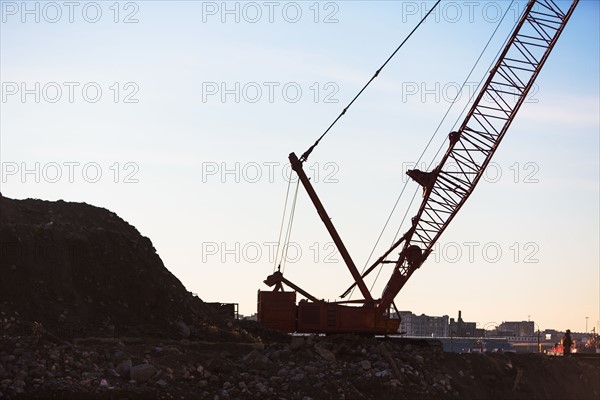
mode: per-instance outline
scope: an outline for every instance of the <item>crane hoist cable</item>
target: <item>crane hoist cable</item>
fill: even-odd
[[[427,18],[436,8],[441,1],[442,0],[438,0],[430,10],[426,14],[394,51],[383,64],[374,74],[370,79],[330,125],[308,150],[304,152],[300,159],[301,162],[306,161],[314,149],[324,137],[341,118],[358,98],[362,94],[375,78],[377,78],[379,74],[383,69],[396,54]]]
[[[279,256],[279,251],[283,229],[285,221],[286,212],[287,212],[288,201],[291,184],[291,168],[290,171],[290,179],[288,179],[288,183],[285,200],[284,204],[284,208],[281,222],[279,234],[277,243],[275,259],[274,260],[273,273],[277,269]]]
[[[284,240],[284,244],[282,252],[282,258],[281,262],[282,266],[281,271],[283,274],[287,260],[287,253],[288,253],[291,236],[291,234],[296,207],[299,185],[300,181],[298,180],[296,183],[296,188],[294,193],[294,197],[293,197],[288,226],[285,239]]]
[[[284,203],[284,207],[280,229],[276,248],[276,252],[274,261],[273,272],[278,268],[280,268],[284,253],[285,247],[282,248],[281,253],[282,257],[281,260],[279,256],[281,244],[281,239],[284,228],[287,213],[287,209],[289,202],[289,196],[292,180],[292,170],[290,167],[290,173],[288,177],[288,184]],[[294,198],[292,203],[292,207],[295,208],[297,194],[298,192],[298,186],[295,191]],[[286,238],[288,237],[288,232],[290,231],[291,227],[290,228],[292,218],[291,218],[286,229]],[[284,241],[284,246],[287,246],[287,238]],[[292,216],[295,210],[292,210],[290,213]]]
[[[503,22],[515,0],[512,0],[506,9],[487,42],[477,58],[455,97],[432,135],[429,139],[424,149],[415,164],[418,165],[441,128],[444,122],[453,108],[474,71],[479,64],[482,58]],[[361,274],[365,271],[398,205],[408,184],[408,179],[404,184],[400,193],[394,204],[390,213],[362,269]],[[477,89],[473,91],[469,100],[463,108],[453,126],[452,131],[462,118],[467,108],[478,91],[486,77],[484,75],[478,84]],[[416,188],[412,198],[402,219],[400,225],[393,238],[392,244],[396,242],[409,211],[420,188]],[[510,32],[506,38],[502,46],[493,59],[488,68],[490,70],[502,49],[510,38]],[[438,149],[429,165],[428,170],[430,170],[445,143],[442,143]],[[381,264],[370,289],[372,291],[383,266]],[[512,33],[518,21],[518,19],[511,30]],[[350,294],[350,298],[352,297],[353,289]]]

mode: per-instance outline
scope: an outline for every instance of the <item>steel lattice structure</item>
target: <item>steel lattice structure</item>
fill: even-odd
[[[565,13],[553,0],[539,0],[529,2],[517,26],[489,75],[458,131],[449,135],[449,147],[437,167],[432,172],[409,171],[408,175],[424,187],[424,198],[416,216],[412,219],[413,225],[400,241],[395,244],[394,249],[404,240],[404,246],[396,265],[392,278],[384,290],[380,306],[387,308],[409,277],[425,260],[432,250],[433,246],[473,191],[517,113],[577,4],[578,0],[573,1]]]

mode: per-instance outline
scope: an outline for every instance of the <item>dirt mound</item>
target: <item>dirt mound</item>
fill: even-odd
[[[0,196],[0,331],[30,330],[33,322],[41,323],[45,329],[60,337],[113,336],[182,337],[199,339],[248,340],[249,336],[235,328],[233,320],[223,316],[186,290],[180,281],[165,267],[150,240],[139,233],[136,228],[108,210],[83,203],[53,202],[33,199],[15,200]]]

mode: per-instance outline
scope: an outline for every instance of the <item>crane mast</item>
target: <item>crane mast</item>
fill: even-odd
[[[423,188],[423,200],[407,232],[362,274],[358,274],[356,267],[302,168],[303,158],[299,160],[294,153],[290,154],[290,161],[332,237],[355,281],[341,297],[345,297],[357,285],[364,297],[360,300],[331,303],[318,300],[313,296],[301,291],[310,301],[303,300],[295,307],[295,292],[283,292],[282,282],[298,289],[277,271],[264,282],[276,289],[272,292],[259,291],[258,313],[259,321],[274,328],[287,331],[332,333],[341,332],[394,333],[400,321],[389,317],[389,310],[396,296],[410,277],[424,262],[432,251],[434,245],[473,191],[502,140],[579,1],[573,0],[565,12],[553,0],[530,0],[520,19],[458,130],[449,134],[447,150],[435,168],[430,171],[411,170],[406,173]],[[381,264],[394,264],[393,271],[380,299],[374,300],[366,288],[364,278]],[[387,260],[401,244],[402,248],[396,260]],[[344,305],[358,302],[362,307]]]

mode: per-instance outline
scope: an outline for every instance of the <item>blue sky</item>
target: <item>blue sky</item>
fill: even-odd
[[[28,14],[20,2],[3,1],[0,37],[2,194],[11,197],[85,202],[113,210],[151,239],[165,264],[187,287],[206,301],[238,302],[243,315],[256,311],[256,292],[274,267],[270,254],[278,236],[287,185],[287,154],[306,150],[417,23],[433,2],[312,2],[258,2],[196,2],[192,1],[82,2],[71,12],[65,3],[27,2]],[[465,319],[482,324],[531,318],[543,328],[584,330],[587,315],[590,329],[600,321],[599,224],[599,2],[585,0],[580,3],[496,155],[492,167],[439,243],[436,253],[416,272],[395,301],[400,309],[433,315],[455,315],[460,308]],[[472,93],[523,9],[525,2],[447,2],[422,26],[314,152],[305,167],[356,263],[363,266],[406,179],[404,172],[418,158],[499,21],[498,11],[510,10],[466,87]],[[318,297],[334,300],[352,281],[304,191],[300,187],[286,277]],[[393,238],[417,185],[410,182],[374,257],[382,253]],[[423,158],[429,163],[459,116],[468,96],[463,94]],[[375,298],[379,296],[390,271],[383,271],[373,288]]]

